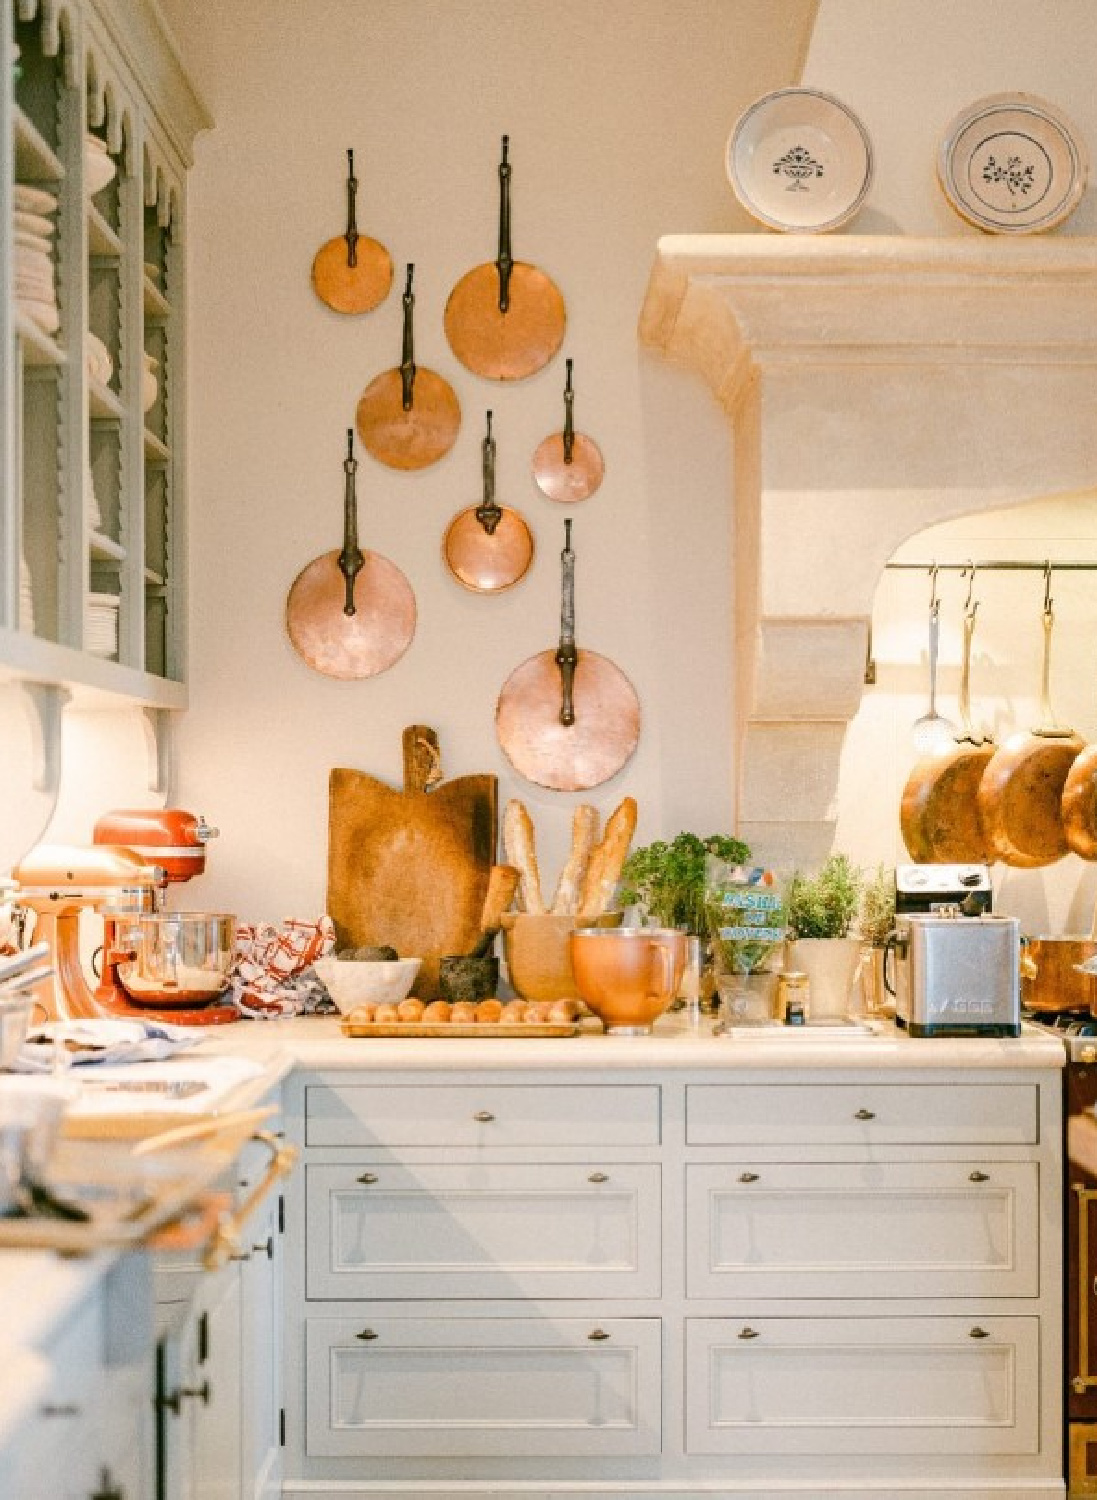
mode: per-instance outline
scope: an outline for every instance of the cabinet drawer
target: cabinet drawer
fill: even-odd
[[[476,1318],[425,1320],[377,1317],[365,1310],[359,1319],[310,1319],[307,1324],[307,1452],[313,1456],[549,1456],[648,1455],[660,1452],[661,1325],[658,1319],[574,1320]]]
[[[691,1085],[687,1090],[687,1139],[690,1144],[923,1144],[946,1145],[987,1144],[1030,1144],[1038,1141],[1038,1088],[1029,1084],[1005,1085],[890,1084],[867,1080],[863,1084]]]
[[[952,1318],[687,1320],[686,1450],[695,1454],[1035,1454],[1039,1447],[1039,1322],[1038,1318]]]
[[[1035,1163],[879,1163],[790,1165],[746,1162],[728,1166],[690,1165],[687,1169],[688,1291],[694,1297],[863,1297],[1036,1296],[1039,1292],[1039,1176]]]
[[[363,1171],[361,1166],[311,1165],[306,1169],[307,1296],[314,1298],[517,1297],[659,1296],[660,1287],[660,1169],[657,1165],[577,1164],[570,1165],[426,1164],[407,1169],[380,1163]]]
[[[500,1085],[492,1082],[479,1086],[309,1086],[306,1093],[305,1134],[309,1146],[428,1146],[482,1147],[584,1145],[612,1146],[655,1145],[660,1140],[660,1096],[658,1086],[530,1086]]]

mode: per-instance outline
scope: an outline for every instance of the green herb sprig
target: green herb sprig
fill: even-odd
[[[621,904],[641,903],[649,915],[662,925],[669,927],[684,927],[694,934],[703,935],[707,929],[705,905],[705,863],[707,855],[714,855],[734,866],[750,862],[751,850],[743,841],[727,835],[713,834],[703,838],[690,832],[680,832],[671,842],[658,841],[633,851],[622,868]]]

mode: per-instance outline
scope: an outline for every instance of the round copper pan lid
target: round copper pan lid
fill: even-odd
[[[560,502],[578,502],[587,498],[597,490],[603,480],[604,468],[602,454],[593,440],[580,433],[574,434],[570,463],[565,456],[564,433],[557,433],[546,438],[537,448],[533,457],[533,476],[540,491],[549,499]]]
[[[476,592],[498,592],[509,588],[521,580],[529,569],[534,553],[534,542],[526,521],[515,509],[503,506],[493,532],[489,534],[481,523],[474,506],[459,512],[451,521],[443,539],[443,556],[448,569],[465,588]]]
[[[385,371],[369,384],[358,402],[356,417],[357,430],[365,447],[380,462],[399,470],[416,470],[433,464],[449,451],[456,439],[461,423],[461,411],[457,396],[446,380],[428,368],[416,367],[413,404],[406,411],[403,404],[403,377],[398,367]]]
[[[496,711],[496,729],[501,747],[514,768],[529,781],[554,790],[571,791],[587,789],[607,781],[625,765],[637,746],[640,728],[640,705],[632,684],[614,663],[597,653],[578,650],[573,689],[574,723],[566,726],[561,721],[561,675],[556,652],[548,649],[526,660],[510,676],[502,689]]]
[[[553,281],[543,272],[528,263],[516,262],[511,272],[508,310],[500,311],[499,273],[495,263],[486,263],[472,269],[453,287],[444,314],[445,333],[455,356],[472,372],[489,379],[505,381],[524,379],[542,369],[560,349],[567,325],[564,299]]]
[[[416,623],[416,602],[406,576],[389,559],[367,550],[363,554],[363,564],[354,584],[355,614],[345,615],[346,581],[339,565],[340,553],[333,551],[314,560],[297,576],[289,592],[286,609],[286,628],[293,646],[310,667],[326,675],[343,679],[358,679],[378,674],[393,665],[403,655],[414,635]]]
[[[348,242],[345,236],[338,236],[326,242],[314,257],[311,276],[313,287],[318,297],[335,311],[346,314],[358,314],[370,311],[384,300],[392,286],[393,266],[389,253],[377,240],[364,236],[358,236],[355,247],[355,265],[349,265]]]

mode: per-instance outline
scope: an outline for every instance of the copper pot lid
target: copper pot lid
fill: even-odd
[[[414,264],[407,264],[403,306],[402,360],[400,366],[383,372],[369,384],[358,402],[356,417],[357,432],[368,451],[382,463],[400,470],[417,470],[440,460],[452,447],[460,428],[461,412],[458,399],[449,383],[435,371],[415,365],[414,353],[413,311],[415,298],[412,289]]]
[[[413,638],[416,624],[416,602],[408,580],[398,567],[382,555],[358,547],[355,486],[356,461],[353,456],[353,433],[348,429],[343,550],[320,555],[299,573],[287,595],[286,626],[292,645],[309,666],[325,675],[343,679],[357,679],[375,675],[393,665],[403,654]]]
[[[544,367],[561,347],[566,325],[565,299],[549,276],[531,264],[514,261],[511,253],[509,136],[502,136],[502,158],[498,169],[500,188],[498,260],[472,268],[453,288],[444,311],[444,328],[454,355],[471,371],[486,378],[508,381],[526,378]]]
[[[443,556],[449,570],[464,587],[476,592],[499,592],[512,586],[525,576],[533,559],[534,543],[529,527],[518,511],[498,504],[495,497],[495,468],[496,446],[492,431],[492,411],[486,412],[486,435],[482,443],[483,497],[480,505],[462,510],[450,522],[443,540]]]
[[[598,489],[604,476],[604,464],[601,452],[592,439],[574,430],[574,393],[572,381],[573,360],[566,359],[566,379],[564,392],[565,420],[563,430],[544,439],[533,455],[533,476],[538,487],[547,498],[560,502],[577,502],[586,499]]]
[[[354,174],[353,151],[348,150],[347,207],[347,228],[344,234],[324,243],[314,257],[311,275],[313,288],[319,298],[335,311],[346,314],[357,314],[370,311],[384,300],[392,284],[393,268],[390,254],[377,240],[359,234],[356,225],[356,196],[358,183]]]
[[[560,644],[555,651],[543,651],[523,662],[505,682],[496,708],[496,729],[501,747],[513,767],[530,782],[555,790],[574,791],[594,787],[610,779],[626,764],[637,746],[640,728],[640,705],[632,684],[615,664],[601,655],[576,648],[574,629],[574,554],[570,546],[572,521],[565,521],[565,546],[562,556],[563,577]]]

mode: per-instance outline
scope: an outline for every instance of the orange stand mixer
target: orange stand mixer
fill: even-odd
[[[218,1025],[241,1019],[234,1006],[216,1003],[228,986],[236,923],[233,914],[163,911],[163,897],[168,884],[183,882],[205,871],[205,844],[217,833],[201,819],[176,808],[111,811],[96,822],[93,848],[39,845],[12,872],[19,885],[18,902],[36,913],[36,935],[48,941],[53,955],[52,1013],[60,1018],[105,1016],[161,1020],[183,1025]],[[104,918],[102,977],[93,993],[85,979],[80,958],[79,919],[89,909]]]

